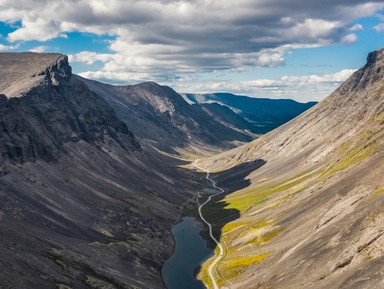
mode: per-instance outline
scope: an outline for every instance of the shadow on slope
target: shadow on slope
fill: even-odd
[[[234,192],[250,186],[251,182],[246,177],[252,172],[267,164],[265,160],[259,159],[254,161],[241,164],[224,171],[210,174],[211,178],[216,181],[217,186],[222,187],[225,191],[225,193],[212,198],[212,201],[202,208],[202,212],[207,221],[213,224],[213,233],[216,239],[220,240],[222,233],[222,228],[227,224],[239,218],[240,216],[240,211],[234,208],[228,208],[228,203],[224,200],[225,196]],[[216,244],[209,238],[207,230],[204,234],[209,243],[209,247],[216,249]],[[209,187],[213,184],[207,182],[207,186]]]

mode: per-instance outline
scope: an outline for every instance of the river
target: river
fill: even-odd
[[[202,282],[195,278],[195,274],[196,268],[206,260],[213,255],[213,252],[207,248],[205,240],[201,237],[200,232],[203,228],[202,224],[193,217],[184,217],[182,221],[176,225],[172,230],[176,244],[174,253],[165,263],[162,269],[162,277],[168,289],[206,289]]]

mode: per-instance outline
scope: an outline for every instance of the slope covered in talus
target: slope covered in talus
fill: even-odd
[[[2,53],[0,57],[0,87],[2,92],[0,102],[0,288],[66,288],[164,288],[161,279],[161,265],[171,252],[173,242],[170,231],[171,226],[178,220],[182,204],[192,197],[192,185],[180,170],[171,167],[144,152],[135,137],[103,98],[89,90],[85,84],[72,75],[66,56],[58,54]]]
[[[132,130],[135,135],[144,143],[166,152],[185,154],[201,154],[210,151],[215,151],[232,148],[240,143],[248,142],[255,138],[253,134],[235,127],[237,123],[228,123],[229,118],[224,121],[219,118],[215,118],[199,105],[190,105],[177,93],[169,87],[150,82],[127,86],[114,86],[78,77],[78,79],[84,82],[93,91],[100,95],[113,107],[117,114]],[[227,111],[225,115],[229,115]]]
[[[384,49],[369,53],[367,63],[326,99],[296,119],[247,145],[200,162],[201,166],[208,168],[215,173],[221,187],[225,187],[230,194],[212,204],[206,210],[221,236],[221,243],[226,245],[226,254],[217,267],[217,277],[223,288],[232,282],[231,288],[383,288],[384,276],[380,266],[384,261],[384,212],[384,149]],[[257,170],[252,170],[252,163],[262,160],[266,164]],[[200,277],[208,283],[206,272],[209,260],[203,267]],[[233,221],[232,215],[241,215]]]

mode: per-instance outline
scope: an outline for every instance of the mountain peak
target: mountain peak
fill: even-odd
[[[369,53],[367,57],[367,61],[366,66],[374,65],[375,64],[380,62],[384,62],[384,48],[377,50]]]
[[[22,53],[0,53],[0,79],[2,80],[0,84],[0,94],[4,94],[9,98],[22,96],[27,90],[35,86],[42,81],[46,80],[55,85],[64,80],[68,80],[71,76],[71,68],[68,63],[68,57],[64,55],[56,53],[44,53],[24,52]]]

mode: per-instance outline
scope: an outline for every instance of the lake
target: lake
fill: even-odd
[[[172,230],[176,244],[174,253],[165,263],[162,269],[162,277],[168,289],[206,289],[202,282],[195,278],[195,272],[197,267],[213,255],[213,252],[207,248],[205,240],[201,237],[200,232],[203,228],[203,225],[193,217],[184,217],[181,223],[177,223]]]

